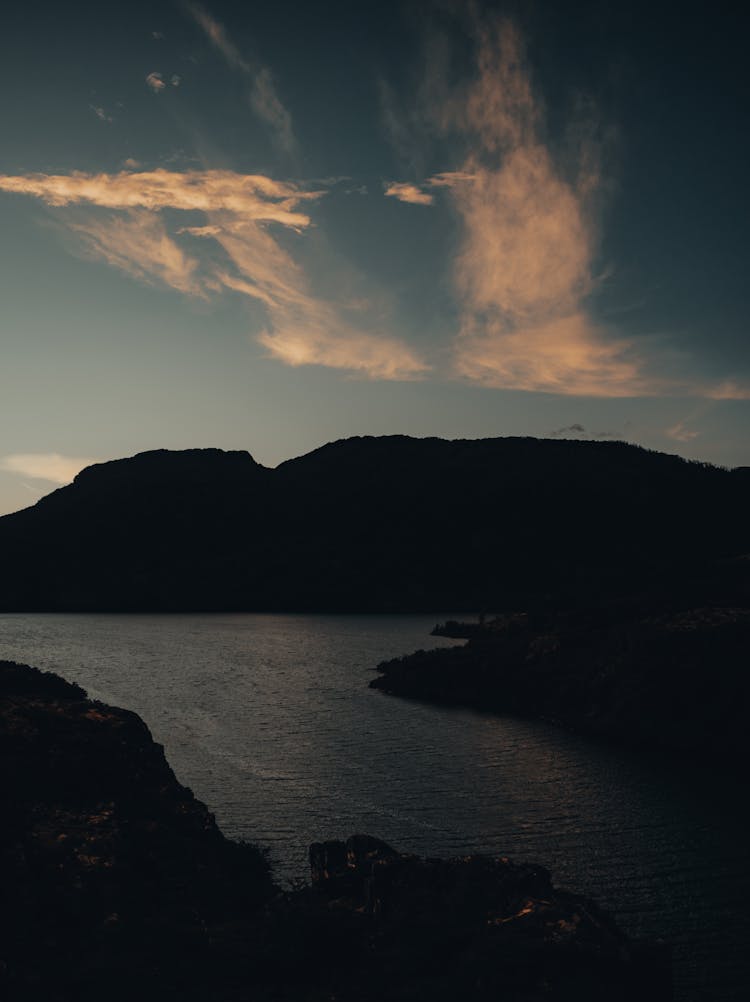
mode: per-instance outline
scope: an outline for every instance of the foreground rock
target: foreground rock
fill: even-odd
[[[665,955],[657,948],[630,943],[611,920],[588,899],[554,888],[548,871],[537,865],[518,865],[503,857],[470,856],[458,859],[424,859],[398,853],[384,843],[366,836],[354,836],[345,843],[331,842],[311,846],[313,887],[328,899],[330,908],[350,915],[362,913],[369,922],[369,957],[359,941],[360,961],[383,989],[372,996],[405,999],[632,999],[637,993],[648,998],[670,998],[669,973]]]
[[[397,695],[476,707],[484,710],[539,716],[594,733],[696,754],[739,768],[747,761],[746,719],[750,710],[750,674],[747,670],[750,645],[750,609],[721,606],[665,610],[633,604],[593,607],[566,614],[505,615],[479,629],[474,625],[447,624],[437,633],[470,638],[466,646],[423,651],[378,665],[381,675],[369,685]]]
[[[662,950],[634,945],[589,900],[554,889],[545,870],[500,859],[423,860],[402,854],[365,835],[311,847],[313,885],[287,894],[274,886],[262,851],[224,839],[207,809],[176,781],[160,749],[136,714],[89,701],[81,688],[27,667],[0,661],[0,746],[6,814],[0,834],[0,860],[4,897],[0,934],[0,995],[14,1002],[87,1002],[94,999],[331,1001],[497,999],[525,1002],[547,999],[669,999],[669,967]]]
[[[115,994],[123,985],[186,987],[192,969],[209,950],[209,924],[243,916],[267,901],[273,889],[266,861],[257,849],[226,840],[203,804],[179,784],[144,723],[134,713],[89,701],[83,690],[55,676],[3,661],[0,665],[0,757],[4,778],[4,819],[0,833],[3,897],[0,967],[7,997],[49,1000],[87,998],[101,978]]]

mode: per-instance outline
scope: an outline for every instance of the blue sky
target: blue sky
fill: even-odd
[[[748,347],[747,97],[740,16],[695,5],[402,3],[308,5],[281,1],[272,5],[169,3],[13,9],[2,37],[3,143],[0,152],[0,409],[0,513],[26,506],[89,463],[152,448],[242,447],[268,465],[347,435],[400,433],[465,437],[517,434],[617,438],[726,465],[749,464],[750,358]]]

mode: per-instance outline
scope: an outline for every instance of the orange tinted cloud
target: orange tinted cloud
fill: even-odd
[[[34,453],[8,455],[0,458],[0,469],[25,476],[34,479],[46,480],[60,485],[70,483],[80,470],[98,461],[92,458],[73,457],[61,455],[56,453],[44,454]]]
[[[124,171],[116,174],[86,174],[78,171],[68,175],[29,174],[18,176],[0,175],[0,190],[34,196],[53,206],[87,204],[114,209],[144,208],[149,209],[169,208],[201,211],[228,210],[242,217],[277,223],[296,229],[303,229],[311,223],[308,214],[296,211],[300,204],[319,199],[324,192],[308,191],[291,182],[279,182],[262,175],[242,175],[228,170],[216,170],[179,172],[158,169],[145,172]]]
[[[265,310],[267,322],[257,338],[270,356],[290,365],[322,365],[353,372],[375,379],[416,379],[430,368],[415,351],[397,339],[382,332],[380,325],[368,319],[368,304],[359,304],[357,309],[316,297],[303,268],[281,244],[272,225],[301,233],[312,224],[303,207],[320,199],[323,191],[310,191],[290,182],[279,182],[261,175],[240,175],[229,171],[175,172],[159,170],[140,173],[0,176],[0,190],[34,196],[57,208],[89,206],[63,218],[64,226],[78,238],[85,253],[150,284],[161,283],[187,295],[204,297],[225,289],[257,301]],[[162,209],[204,212],[206,224],[178,226]],[[207,242],[214,246],[215,253],[207,253]]]
[[[430,367],[402,341],[382,333],[362,330],[349,320],[345,309],[314,297],[303,270],[265,229],[253,224],[223,226],[215,238],[234,266],[234,274],[222,272],[217,277],[226,287],[263,302],[271,323],[258,339],[272,357],[294,366],[314,364],[352,371],[375,379],[406,380],[420,378]]]
[[[162,74],[158,72],[151,72],[146,76],[145,81],[147,85],[154,93],[158,93],[166,87]]]
[[[578,163],[564,172],[543,139],[544,108],[534,93],[519,32],[509,21],[489,20],[476,24],[476,72],[468,87],[444,96],[434,115],[440,129],[461,135],[470,149],[460,170],[429,178],[421,188],[443,187],[449,192],[464,229],[453,272],[461,308],[460,332],[455,345],[455,372],[464,378],[497,388],[601,397],[689,394],[730,397],[748,396],[747,387],[725,383],[720,388],[659,375],[652,361],[632,341],[594,321],[586,302],[598,283],[594,266],[598,240],[592,202],[601,186],[598,151],[588,128],[579,129]]]
[[[119,215],[105,218],[92,217],[83,222],[70,222],[67,227],[79,237],[85,255],[94,259],[101,259],[134,277],[150,284],[162,283],[183,293],[205,298],[209,289],[217,287],[216,283],[201,274],[198,260],[188,255],[169,235],[160,216],[145,210],[130,210]]]
[[[456,361],[457,372],[462,376],[486,386],[567,395],[599,397],[627,397],[653,394],[667,389],[643,375],[641,360],[630,343],[619,339],[608,340],[583,312],[544,321],[534,326],[524,326],[510,331],[502,321],[482,321],[473,327],[465,320]]]
[[[434,201],[434,196],[428,192],[426,192],[416,185],[409,183],[393,182],[386,185],[384,193],[386,196],[393,197],[400,201],[408,204],[425,205],[431,205]]]
[[[413,183],[405,182],[391,182],[386,185],[384,191],[385,195],[409,204],[426,205],[431,205],[435,202],[434,195],[427,189],[434,188],[454,187],[464,182],[474,181],[474,175],[464,171],[443,172],[427,179],[421,186]]]

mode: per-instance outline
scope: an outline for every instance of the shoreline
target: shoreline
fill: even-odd
[[[734,769],[744,767],[748,749],[743,736],[746,710],[750,703],[750,686],[745,668],[750,641],[750,609],[719,606],[705,606],[675,610],[610,610],[610,617],[602,617],[600,610],[553,615],[506,614],[484,625],[451,622],[435,627],[435,635],[468,638],[463,646],[418,651],[380,664],[369,687],[394,695],[446,705],[462,706],[496,714],[508,714],[544,720],[576,731],[645,748],[658,748],[719,763]]]
[[[10,999],[98,999],[104,979],[115,999],[132,995],[137,981],[141,997],[198,999],[220,986],[222,999],[246,998],[249,976],[255,998],[328,999],[333,990],[341,1000],[446,998],[494,998],[502,985],[507,999],[627,998],[636,990],[645,999],[669,999],[666,948],[632,943],[589,899],[554,889],[544,868],[513,864],[503,857],[436,861],[404,855],[365,835],[312,847],[313,886],[284,894],[273,884],[261,851],[224,838],[207,809],[177,782],[160,748],[136,714],[88,700],[83,690],[51,674],[6,662],[0,664],[3,756],[11,768],[11,822],[3,837],[4,872],[16,908],[5,934],[2,974]],[[554,989],[540,994],[542,979]]]

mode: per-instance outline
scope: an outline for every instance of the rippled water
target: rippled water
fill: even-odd
[[[362,831],[382,837],[402,850],[434,855],[487,851],[545,863],[558,883],[597,897],[632,935],[662,936],[675,946],[677,997],[686,1002],[746,999],[748,986],[748,872],[744,796],[736,778],[577,736],[541,723],[406,702],[366,688],[378,660],[445,642],[426,636],[438,616],[176,615],[0,615],[0,657],[35,664],[83,685],[92,697],[136,710],[163,744],[177,776],[210,806],[226,834],[269,845],[279,879],[305,878],[307,843]]]

